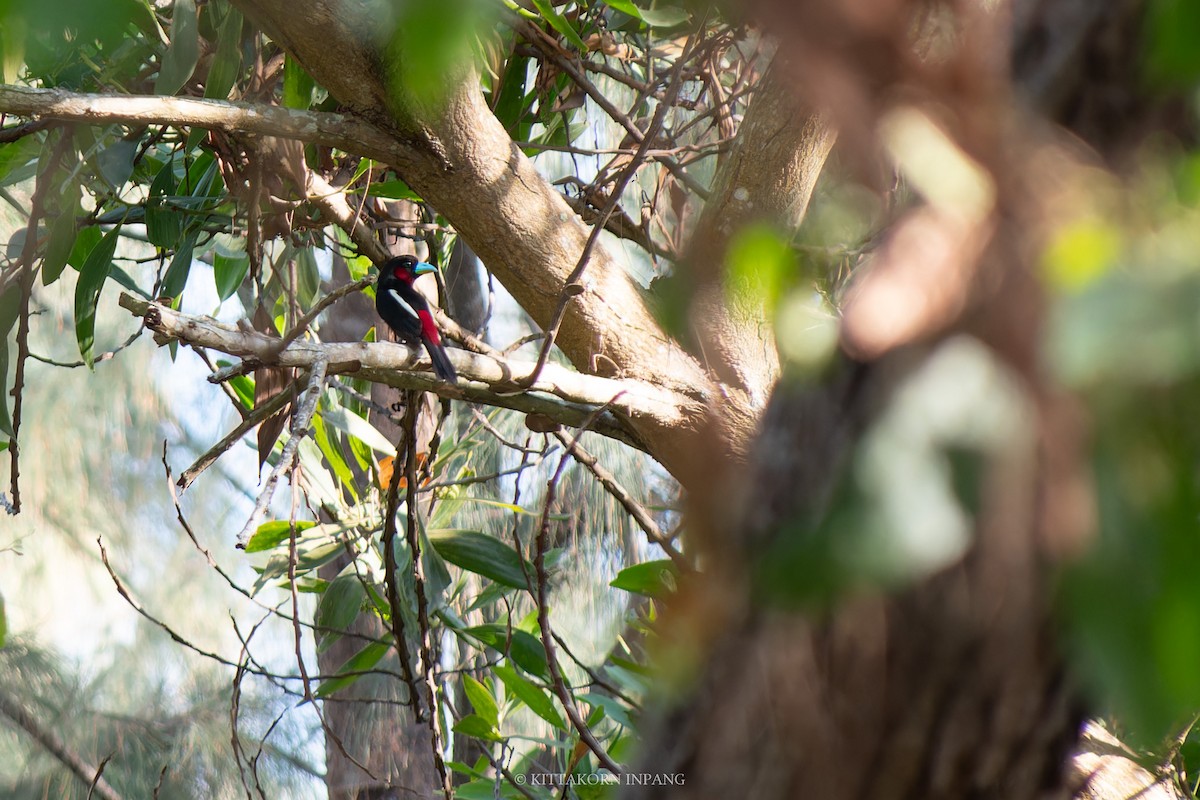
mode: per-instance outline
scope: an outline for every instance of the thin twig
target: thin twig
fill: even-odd
[[[520,385],[527,387],[533,385],[547,363],[559,329],[564,319],[571,300],[584,289],[579,283],[601,232],[619,204],[622,193],[634,175],[661,129],[671,102],[661,102],[644,137],[639,133],[639,148],[615,182],[608,201],[596,219],[577,264],[565,283],[550,325],[545,331],[546,335],[536,364],[527,381]],[[668,98],[674,98],[682,86],[682,68],[691,52],[695,49],[696,43],[694,36],[676,66],[668,92]],[[536,26],[527,26],[537,30]]]
[[[420,397],[419,392],[411,391],[406,396],[407,408],[404,440],[406,449],[404,467],[406,478],[406,537],[412,563],[420,641],[420,652],[428,700],[429,715],[428,722],[430,730],[432,751],[435,767],[440,777],[445,800],[453,800],[453,786],[442,755],[436,687],[433,672],[432,638],[418,530],[418,501],[416,495],[417,482],[416,465],[417,460],[416,423]]]
[[[573,440],[560,431],[555,431],[553,435],[565,446],[569,447],[578,462],[588,469],[606,491],[624,508],[643,530],[650,541],[663,549],[675,564],[684,572],[689,572],[693,569],[686,559],[665,536],[646,508],[640,503],[619,483],[614,475],[600,463],[599,459],[579,445],[577,437]]]
[[[272,416],[292,400],[300,381],[293,381],[290,386],[285,388],[272,397],[263,405],[255,409],[228,434],[214,445],[181,474],[177,484],[181,490],[186,490],[194,481],[201,474],[246,435],[251,430],[264,420]]]
[[[236,547],[244,549],[259,521],[264,514],[274,493],[277,482],[285,470],[290,469],[297,456],[299,444],[307,434],[322,392],[329,361],[320,355],[314,362],[308,380],[308,384],[293,418],[290,436],[281,453],[278,461],[268,477],[255,505],[254,510],[238,535]]]

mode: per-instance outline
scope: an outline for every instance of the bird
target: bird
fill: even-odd
[[[452,383],[457,381],[457,373],[447,354],[427,301],[413,286],[415,279],[421,275],[437,272],[437,267],[429,263],[419,261],[411,255],[402,255],[388,259],[381,267],[376,286],[376,308],[378,313],[400,340],[413,345],[420,342],[428,354],[435,374],[442,380]]]

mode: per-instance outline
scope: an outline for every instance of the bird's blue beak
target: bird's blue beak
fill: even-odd
[[[434,273],[438,271],[437,267],[429,263],[423,262],[418,262],[413,268],[413,274],[418,276],[430,273]]]

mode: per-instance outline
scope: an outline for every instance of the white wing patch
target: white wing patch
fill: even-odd
[[[408,303],[393,289],[388,289],[387,292],[414,320],[419,320],[419,316],[414,308]]]

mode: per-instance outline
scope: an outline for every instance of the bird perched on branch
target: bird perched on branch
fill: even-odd
[[[388,259],[381,267],[376,286],[376,307],[380,316],[402,341],[414,345],[420,342],[424,347],[432,363],[434,373],[443,380],[453,383],[457,378],[456,370],[449,359],[427,301],[414,287],[414,280],[421,275],[436,272],[437,268],[432,264],[421,262],[409,254]]]

